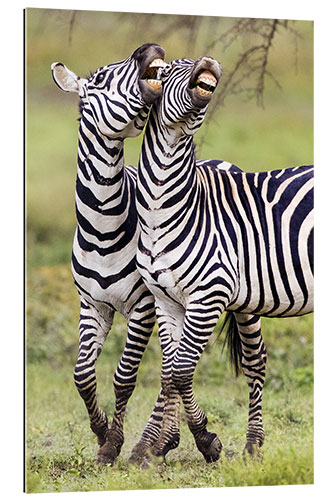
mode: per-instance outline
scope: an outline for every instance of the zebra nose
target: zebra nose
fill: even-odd
[[[148,60],[159,57],[163,59],[164,59],[165,52],[163,48],[159,45],[154,43],[146,43],[141,46],[135,50],[132,56],[135,60],[137,60],[140,66],[144,66]]]
[[[218,81],[220,78],[222,74],[222,69],[221,65],[218,61],[213,58],[206,56],[204,56],[197,60],[197,61],[195,65],[196,70],[200,69],[210,71]]]

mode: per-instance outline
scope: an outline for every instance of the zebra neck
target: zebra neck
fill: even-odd
[[[77,223],[78,223],[81,240],[80,246],[86,248],[88,243],[82,243],[83,234],[92,234],[101,241],[110,240],[118,236],[119,229],[126,223],[129,216],[136,221],[135,203],[127,202],[135,199],[134,187],[132,186],[131,175],[126,175],[123,160],[123,141],[109,139],[99,133],[88,120],[81,120],[79,134],[78,157],[78,163],[75,198]],[[133,231],[135,231],[135,223],[133,223]]]
[[[150,119],[146,130],[139,163],[138,183],[137,196],[139,213],[144,224],[151,226],[158,226],[161,220],[168,217],[180,208],[186,212],[187,205],[191,206],[195,197],[199,195],[198,189],[199,185],[195,164],[193,137],[184,136],[177,142],[170,141],[171,134],[161,128],[153,115]]]
[[[123,140],[115,139],[111,139],[101,134],[87,113],[81,119],[79,133],[78,162],[78,175],[91,183],[90,189],[99,189],[103,192],[103,188],[112,186],[122,181],[123,177],[124,158],[123,151]]]
[[[170,181],[170,176],[182,176],[184,173],[180,167],[186,168],[188,175],[195,175],[195,149],[192,136],[186,136],[182,134],[177,138],[178,131],[161,126],[158,121],[156,114],[153,109],[145,133],[142,150],[140,158],[141,168],[155,172],[158,176],[159,182],[158,184],[162,185]]]

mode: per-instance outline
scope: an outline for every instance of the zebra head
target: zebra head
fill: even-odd
[[[208,104],[222,74],[222,69],[220,64],[216,60],[209,57],[203,57],[195,61],[186,59],[176,60],[166,65],[162,71],[163,95],[156,104],[159,123],[171,132],[176,136],[183,135],[188,135],[192,136],[201,125],[204,119]]]
[[[152,103],[162,92],[162,86],[159,75],[160,71],[165,65],[163,48],[156,44],[147,43],[135,50],[131,56],[124,60],[101,67],[87,78],[79,77],[62,63],[56,62],[51,65],[52,74],[55,82],[64,92],[76,92],[80,98],[80,109],[82,116],[86,113],[92,117],[100,133],[111,138],[118,138],[133,137],[139,135],[145,124],[149,112],[149,108]]]

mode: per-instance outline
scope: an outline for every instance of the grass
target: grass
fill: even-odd
[[[238,387],[231,383],[227,391],[212,385],[211,389],[224,408],[222,420],[216,413],[212,416],[213,407],[205,406],[204,389],[197,388],[198,399],[206,410],[210,421],[209,429],[217,432],[225,446],[220,461],[216,465],[207,466],[196,448],[190,434],[183,421],[181,428],[181,441],[179,449],[169,453],[166,467],[159,462],[152,464],[148,471],[143,471],[126,463],[130,450],[138,437],[138,429],[144,426],[142,415],[148,415],[157,390],[138,387],[130,402],[125,428],[126,441],[120,457],[112,470],[98,466],[95,462],[97,446],[90,430],[81,400],[71,391],[59,391],[59,385],[69,381],[70,375],[63,370],[56,375],[49,373],[48,367],[41,367],[36,375],[31,369],[28,376],[32,385],[42,375],[44,382],[37,393],[39,402],[28,418],[27,492],[40,492],[167,488],[299,484],[309,484],[313,482],[313,467],[311,399],[304,405],[304,392],[291,399],[281,394],[277,397],[269,390],[265,391],[264,398],[266,439],[262,462],[243,461],[242,454],[246,422],[246,397],[240,405],[236,397]],[[46,409],[41,412],[40,406],[42,402]],[[31,401],[37,402],[30,394]]]
[[[53,373],[47,365],[28,368],[28,382],[30,387],[36,387],[37,394],[28,393],[27,492],[40,492],[167,488],[299,484],[311,484],[313,480],[312,401],[311,390],[293,387],[286,393],[267,389],[264,393],[264,419],[266,435],[262,461],[243,461],[242,451],[246,429],[247,411],[246,387],[240,388],[242,381],[230,381],[219,386],[211,384],[209,398],[205,386],[196,383],[196,394],[209,419],[209,429],[218,434],[224,446],[220,462],[211,466],[206,465],[195,444],[182,418],[180,447],[167,456],[167,466],[157,461],[145,472],[127,462],[132,447],[138,439],[158,392],[158,386],[146,387],[143,376],[129,403],[125,426],[125,442],[120,457],[112,470],[95,464],[97,445],[90,429],[83,405],[73,386],[70,367],[65,367]],[[106,366],[99,371],[100,394],[110,394],[112,389],[110,369]]]
[[[266,435],[262,461],[243,461],[242,452],[245,442],[248,407],[248,390],[244,377],[235,378],[226,358],[221,352],[222,339],[213,338],[207,347],[197,368],[194,388],[199,403],[205,411],[209,421],[209,430],[218,434],[224,446],[220,461],[210,466],[205,464],[186,425],[183,412],[181,422],[181,440],[179,448],[169,453],[166,466],[157,459],[149,469],[143,471],[127,462],[132,448],[138,440],[153,407],[159,390],[159,375],[161,356],[156,331],[153,335],[139,370],[138,385],[129,402],[125,422],[125,441],[120,457],[112,469],[99,466],[95,461],[98,446],[90,429],[85,407],[75,388],[72,375],[76,357],[79,304],[77,293],[71,279],[69,266],[59,266],[35,268],[28,278],[27,327],[26,468],[26,483],[28,492],[40,492],[202,487],[291,484],[311,484],[313,480],[313,361],[312,316],[279,320],[263,318],[263,333],[269,356],[263,400],[263,416]],[[121,316],[117,314],[114,326],[97,363],[98,394],[101,405],[111,417],[114,405],[112,377],[125,340],[126,324]]]

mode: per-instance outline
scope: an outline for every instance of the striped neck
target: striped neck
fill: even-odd
[[[128,177],[125,173],[123,154],[123,141],[110,139],[103,135],[94,127],[90,116],[86,113],[81,120],[79,133],[78,156],[78,163],[75,200],[76,204],[76,216],[79,227],[87,232],[94,233],[96,228],[101,233],[116,231],[126,222],[128,215],[127,201],[129,196],[134,198],[135,194],[128,191],[134,189],[129,186]],[[130,208],[135,210],[135,203]]]
[[[90,114],[86,111],[80,120],[78,156],[78,173],[97,187],[109,186],[113,185],[122,179],[124,162],[123,147],[123,139],[111,139],[100,133],[95,124]]]
[[[186,213],[186,207],[192,205],[196,196],[199,196],[200,187],[195,166],[195,150],[192,136],[182,136],[178,142],[174,140],[175,136],[167,128],[162,128],[158,120],[154,105],[146,129],[140,157],[138,175],[137,203],[138,214],[143,227],[159,227],[163,219],[167,220],[176,213],[181,212]],[[179,223],[182,225],[182,218]]]

